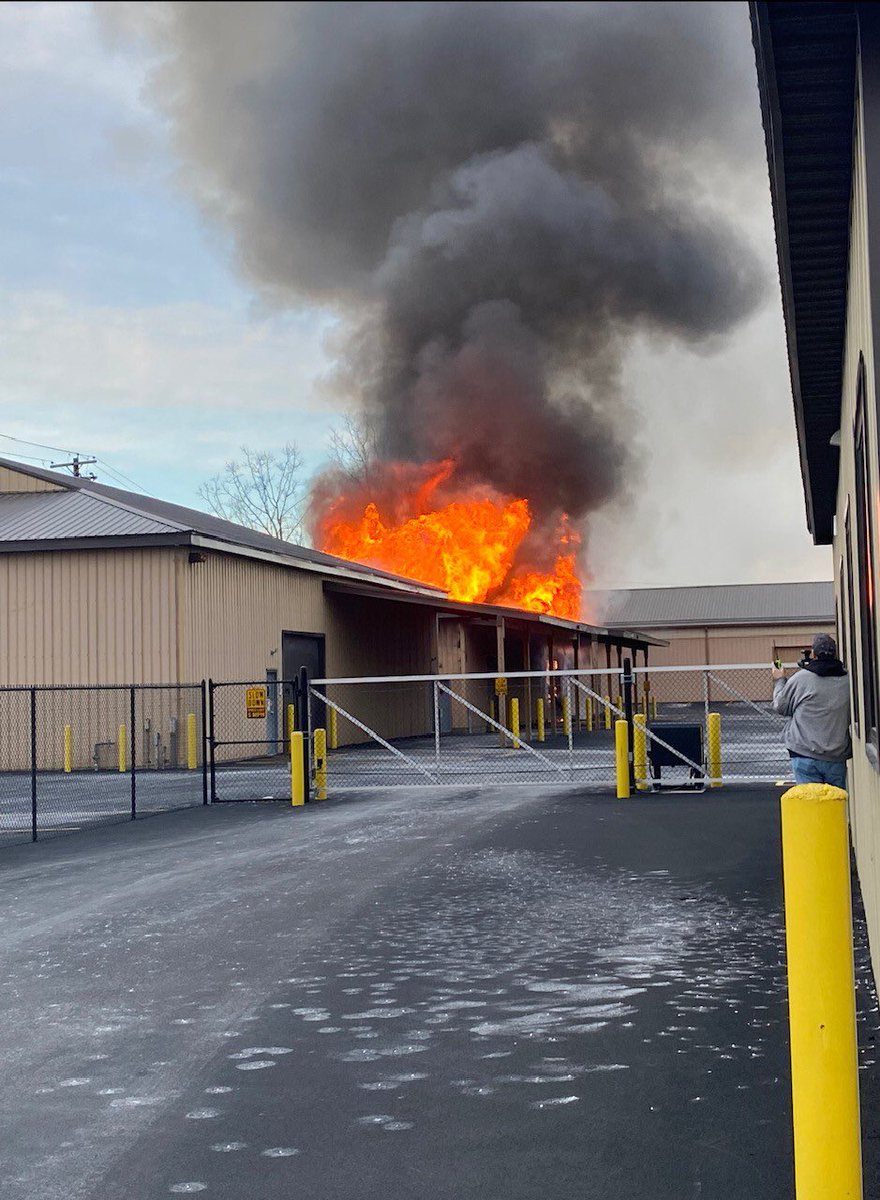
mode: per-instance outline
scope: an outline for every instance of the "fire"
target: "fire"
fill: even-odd
[[[316,544],[325,552],[401,575],[446,590],[452,600],[471,602],[487,602],[574,619],[580,617],[582,585],[577,572],[576,555],[570,548],[579,541],[564,519],[556,538],[554,570],[546,572],[522,560],[533,519],[527,499],[501,495],[488,488],[461,489],[454,484],[455,463],[446,460],[425,466],[386,464],[377,483],[355,487],[347,494],[336,494],[318,514]]]

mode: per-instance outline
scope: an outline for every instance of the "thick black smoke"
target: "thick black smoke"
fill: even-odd
[[[344,372],[357,388],[353,400],[373,424],[382,455],[416,462],[455,455],[463,474],[528,498],[546,517],[563,508],[577,518],[605,503],[625,481],[627,454],[619,416],[618,369],[628,341],[640,335],[700,342],[724,333],[754,308],[764,282],[748,245],[712,204],[712,180],[735,165],[744,132],[739,110],[751,78],[747,34],[735,4],[392,3],[243,4],[183,3],[160,6],[155,27],[168,55],[154,89],[173,121],[188,181],[207,210],[230,230],[243,273],[281,303],[330,303],[348,315],[352,332]]]

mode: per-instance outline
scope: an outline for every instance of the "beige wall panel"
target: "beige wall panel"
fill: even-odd
[[[179,581],[184,621],[182,667],[185,675],[194,680],[211,677],[217,680],[265,680],[266,669],[276,669],[281,678],[281,635],[284,630],[307,633],[326,633],[321,577],[317,574],[232,555],[207,553],[205,562],[189,564],[187,551],[180,554]]]
[[[51,492],[65,490],[59,486],[23,473],[18,472],[4,466],[0,466],[0,494],[19,493]]]
[[[854,504],[854,452],[852,432],[856,406],[857,375],[860,354],[864,355],[866,384],[865,407],[868,430],[870,493],[878,494],[878,435],[875,387],[875,369],[868,271],[864,139],[860,104],[856,109],[856,146],[851,213],[849,280],[841,421],[841,441],[834,562],[835,573],[839,576],[841,556],[845,556],[845,513]],[[868,760],[862,740],[854,736],[854,752],[849,768],[850,813],[852,832],[875,972],[880,970],[880,878],[878,874],[878,852],[880,848],[880,777]],[[858,614],[853,629],[847,619],[847,639],[857,662],[864,662]],[[874,519],[874,571],[878,565],[878,520]],[[860,601],[857,577],[853,587],[856,609]],[[853,544],[853,573],[857,576],[856,548]],[[874,591],[876,596],[878,583],[875,576]],[[855,544],[855,524],[853,520],[853,540]]]
[[[14,554],[0,556],[0,591],[6,600],[0,611],[0,685],[47,685],[89,683],[169,682],[175,680],[176,648],[176,619],[173,552],[166,549]]]

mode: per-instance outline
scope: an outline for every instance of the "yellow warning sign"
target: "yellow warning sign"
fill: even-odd
[[[495,694],[499,696],[507,694],[508,688],[507,679],[503,677],[496,677],[495,682]]]
[[[245,698],[247,718],[264,719],[267,714],[267,688],[261,685],[247,688]]]

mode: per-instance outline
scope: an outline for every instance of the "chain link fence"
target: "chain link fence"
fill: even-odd
[[[43,838],[152,813],[207,803],[208,765],[205,753],[206,690],[203,684],[0,689],[0,845]]]
[[[578,784],[604,790],[615,785],[615,722],[628,719],[633,779],[642,789],[791,779],[789,760],[783,745],[784,720],[772,709],[772,683],[769,664],[634,669],[628,676],[621,670],[518,672],[504,676],[474,675],[318,680],[311,686],[311,729],[327,728],[328,785],[331,791],[377,787]]]

